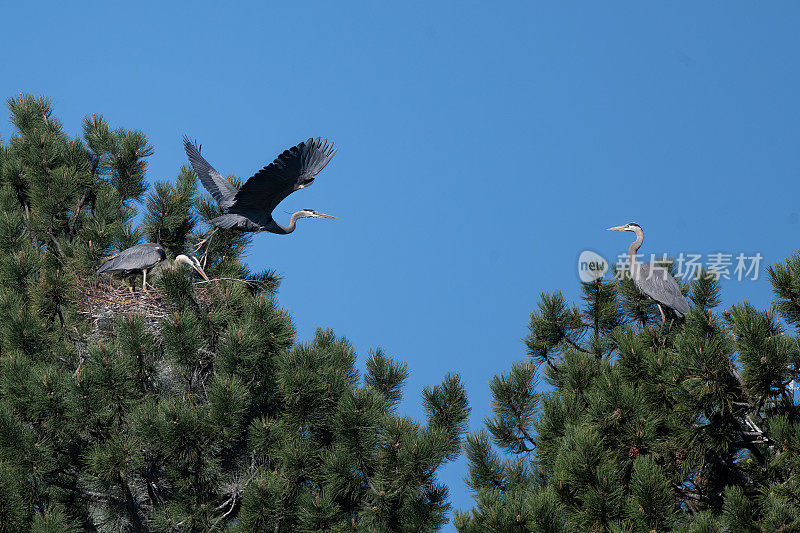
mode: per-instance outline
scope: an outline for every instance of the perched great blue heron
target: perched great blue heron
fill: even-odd
[[[94,273],[98,274],[103,272],[114,273],[121,273],[126,277],[141,271],[143,275],[143,290],[147,290],[146,284],[147,272],[167,258],[166,251],[157,243],[142,243],[126,249],[104,261]],[[197,258],[180,254],[174,258],[174,265],[186,264],[195,270],[207,281],[209,280]],[[135,288],[131,282],[131,292]]]
[[[639,291],[655,300],[661,314],[663,324],[665,317],[662,305],[666,306],[671,309],[681,318],[689,312],[689,305],[682,293],[676,281],[665,268],[651,262],[641,263],[636,259],[636,254],[643,242],[643,230],[637,223],[629,223],[625,225],[607,229],[611,231],[628,231],[636,233],[636,239],[629,247],[628,253],[629,257],[631,276],[635,285]]]
[[[337,150],[326,140],[310,139],[284,151],[270,164],[248,179],[238,190],[201,156],[198,147],[184,136],[185,151],[194,170],[201,182],[225,212],[210,222],[217,228],[254,232],[266,231],[278,234],[289,234],[295,230],[297,220],[301,218],[337,218],[309,209],[304,209],[291,214],[289,226],[282,226],[273,219],[271,213],[284,198],[293,192],[309,186],[314,182],[314,178],[330,161]],[[208,240],[210,236],[197,246]]]

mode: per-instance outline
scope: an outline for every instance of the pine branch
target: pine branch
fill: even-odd
[[[686,504],[688,509],[690,510],[690,514],[695,514],[698,512],[697,503],[706,503],[707,499],[702,496],[699,492],[691,489],[680,483],[673,483],[673,487],[679,494],[679,500]]]
[[[89,195],[89,191],[87,189],[82,195],[76,206],[73,210],[73,215],[68,227],[68,233],[71,239],[75,237],[76,233],[76,227],[80,214]],[[93,170],[92,176],[94,176],[94,168]]]
[[[123,499],[112,494],[87,490],[78,485],[77,478],[74,486],[66,484],[54,478],[47,478],[45,483],[50,484],[69,492],[76,491],[80,494],[94,501],[113,501],[121,504],[125,503]],[[77,477],[77,473],[73,468],[68,471]]]
[[[215,520],[209,527],[209,531],[213,531],[217,526],[221,522],[226,518],[232,514],[238,507],[240,502],[240,492],[234,492],[230,498],[225,502],[216,508],[215,507],[215,511],[219,511],[229,504],[230,504],[230,507],[227,512],[226,512]]]
[[[359,466],[359,470],[371,491],[377,496],[380,496],[380,491],[378,491],[371,479],[367,471],[363,455],[360,446],[356,446],[356,450],[357,460]]]
[[[563,338],[569,345],[583,353],[587,354],[592,353],[592,352],[583,348],[568,337]]]

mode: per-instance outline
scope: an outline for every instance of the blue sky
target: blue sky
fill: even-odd
[[[126,3],[13,3],[3,8],[0,96],[11,97],[22,91],[51,96],[68,132],[78,135],[82,116],[100,112],[115,126],[144,130],[156,150],[149,163],[148,179],[173,179],[184,160],[181,135],[197,137],[208,160],[222,173],[248,177],[284,149],[313,135],[331,138],[342,148],[313,186],[288,198],[274,213],[283,224],[300,207],[338,215],[338,221],[302,220],[293,236],[257,235],[247,261],[255,268],[271,267],[285,274],[279,301],[293,313],[303,341],[320,325],[350,338],[362,356],[378,345],[411,366],[403,411],[419,417],[421,387],[439,382],[448,370],[461,372],[471,398],[473,430],[491,412],[487,381],[525,355],[522,339],[541,292],[559,289],[578,302],[577,256],[588,248],[611,258],[627,248],[631,234],[607,233],[604,228],[636,220],[646,231],[643,252],[762,254],[766,265],[795,252],[800,219],[797,150],[800,90],[798,4],[727,2],[554,2],[550,3],[404,2],[400,4],[311,2],[276,4],[261,2]],[[771,291],[762,268],[759,281],[724,282],[725,306],[746,298],[762,308],[770,304]],[[461,460],[443,471],[457,509],[472,503],[461,480],[466,468]],[[2,120],[0,134],[7,141],[12,125]]]

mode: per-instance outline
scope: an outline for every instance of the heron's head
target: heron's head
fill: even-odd
[[[297,218],[321,218],[336,219],[336,217],[322,213],[316,211],[312,209],[302,209],[296,213]]]
[[[189,266],[199,273],[204,280],[209,281],[208,277],[204,271],[198,259],[194,256],[191,257],[181,254],[176,256],[174,261],[175,265],[185,264]]]
[[[613,231],[630,231],[632,232],[641,231],[641,227],[636,222],[632,222],[624,225],[608,228],[606,230]]]

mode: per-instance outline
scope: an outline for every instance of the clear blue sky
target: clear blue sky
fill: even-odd
[[[284,224],[290,211],[307,207],[339,216],[339,221],[303,220],[292,236],[257,235],[247,261],[255,268],[271,267],[285,274],[279,299],[295,316],[301,340],[309,339],[318,325],[349,337],[362,355],[379,345],[411,367],[403,411],[420,417],[420,390],[452,371],[461,372],[471,398],[473,430],[490,412],[487,380],[526,355],[521,340],[541,292],[560,289],[575,302],[579,296],[576,260],[587,247],[610,257],[626,249],[631,234],[607,233],[604,228],[635,220],[645,228],[645,252],[761,253],[769,264],[800,249],[798,128],[800,83],[800,4],[785,2],[620,2],[484,3],[462,2],[403,2],[392,7],[379,3],[319,2],[287,3],[157,2],[103,3],[15,2],[3,7],[0,96],[10,97],[21,91],[51,96],[68,132],[77,136],[83,115],[101,112],[113,125],[144,130],[154,147],[148,179],[172,179],[185,160],[180,137],[186,133],[203,143],[203,153],[221,172],[246,177],[298,141],[317,135],[334,139],[341,149],[312,187],[291,196],[275,212]],[[725,306],[746,298],[763,308],[771,302],[771,289],[763,280],[724,283]],[[463,460],[443,470],[456,508],[466,509],[472,501],[463,484]],[[7,141],[12,125],[2,120],[0,134]]]

